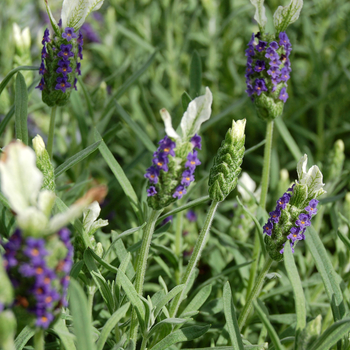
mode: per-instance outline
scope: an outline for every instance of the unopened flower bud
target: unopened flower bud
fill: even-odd
[[[342,171],[345,158],[344,150],[345,148],[343,140],[340,139],[335,142],[333,147],[326,158],[326,162],[324,171],[326,180],[331,181],[337,180],[341,174]]]
[[[209,195],[212,200],[219,201],[223,201],[236,186],[238,181],[238,177],[241,171],[240,165],[242,164],[245,149],[244,147],[245,137],[244,133],[246,121],[245,119],[232,122],[232,127],[226,134],[225,139],[222,143],[214,159],[214,163],[210,171],[208,186],[209,184]]]

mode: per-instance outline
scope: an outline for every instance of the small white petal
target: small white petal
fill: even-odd
[[[246,121],[246,119],[242,119],[244,120],[238,120],[237,122],[233,120],[232,125],[231,133],[233,137],[236,142],[240,141],[244,136]]]
[[[47,216],[41,211],[34,207],[29,207],[21,212],[17,217],[17,223],[20,228],[26,233],[33,237],[40,236],[42,235],[43,230],[46,226],[48,222]]]
[[[32,142],[34,150],[38,157],[40,157],[42,155],[46,148],[45,149],[45,144],[41,136],[40,135],[36,135],[33,139]]]
[[[43,190],[39,193],[38,202],[38,208],[48,217],[50,215],[55,202],[56,196],[54,192],[47,190]]]
[[[101,209],[98,202],[96,201],[95,201],[89,205],[84,211],[83,216],[83,226],[85,231],[88,232],[90,231],[92,225],[96,220],[100,214]]]
[[[239,184],[237,185],[237,189],[240,194],[245,201],[249,201],[251,197],[247,190],[251,192],[253,194],[256,188],[256,184],[249,175],[245,172],[243,172],[240,178],[240,182],[245,186],[245,188]]]
[[[288,26],[292,23],[293,23],[299,18],[301,10],[303,6],[303,0],[291,0],[291,2],[286,6],[279,6],[275,12],[273,18],[274,18],[274,22],[275,28],[278,33],[281,32],[285,31]]]
[[[175,139],[179,139],[180,137],[176,132],[172,125],[172,119],[168,111],[164,108],[160,110],[160,114],[163,120],[165,127],[165,131],[168,136]]]
[[[256,9],[256,11],[254,17],[254,18],[259,25],[260,30],[264,29],[265,26],[267,22],[267,18],[265,13],[264,0],[250,0],[253,6],[254,5]]]

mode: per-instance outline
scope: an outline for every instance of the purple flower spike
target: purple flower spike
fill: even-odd
[[[195,181],[194,180],[194,176],[191,170],[185,170],[182,174],[181,184],[187,186],[189,186],[191,182]]]
[[[267,234],[269,236],[271,236],[273,228],[273,224],[270,220],[270,218],[267,223],[263,226],[263,232]]]
[[[58,73],[62,73],[64,77],[68,75],[67,74],[72,72],[72,68],[70,66],[70,61],[60,60],[58,64],[59,68],[55,71]]]
[[[166,172],[168,171],[168,167],[167,165],[169,161],[166,153],[162,152],[159,153],[158,152],[153,160],[153,164],[157,166],[158,168],[163,170]]]
[[[287,44],[291,44],[290,43],[289,39],[286,33],[285,32],[281,32],[279,35],[279,44],[284,46],[285,48]]]
[[[163,139],[160,141],[159,142],[160,145],[159,150],[163,151],[165,154],[169,154],[174,157],[175,155],[174,148],[176,147],[176,143],[173,141],[167,136],[165,136],[164,139]]]
[[[42,42],[43,46],[46,42],[50,42],[51,40],[49,37],[49,30],[47,27],[44,32],[44,36],[43,37]]]
[[[56,84],[55,89],[57,90],[61,90],[64,94],[66,91],[66,89],[71,87],[71,84],[67,81],[65,77],[60,77],[56,80],[58,84]]]
[[[260,40],[258,44],[256,46],[257,51],[261,52],[264,51],[267,44],[267,42],[263,41]]]
[[[159,173],[160,173],[159,169],[153,166],[150,166],[146,171],[146,175],[145,173],[144,177],[149,179],[150,182],[154,184],[158,183],[159,177]]]
[[[197,157],[197,151],[195,150],[193,150],[193,153],[190,152],[187,157],[187,162],[185,163],[185,167],[187,167],[191,170],[194,171],[197,165],[200,165],[201,163]]]
[[[288,81],[290,77],[289,72],[287,67],[283,67],[285,68],[282,68],[281,73],[281,80],[285,82],[287,82]]]
[[[152,186],[148,189],[147,190],[147,196],[155,196],[153,195],[157,194],[157,192],[154,186]]]
[[[296,220],[295,224],[301,228],[303,228],[311,225],[310,219],[309,215],[303,213],[299,215],[299,219],[297,220]]]
[[[281,90],[279,97],[279,99],[283,101],[285,103],[287,100],[289,96],[287,92],[286,91],[286,87],[283,87]]]
[[[177,198],[180,199],[186,194],[186,190],[185,187],[180,185],[180,186],[177,187],[175,193],[173,194],[173,198]]]
[[[44,78],[41,78],[40,82],[39,82],[38,86],[34,87],[37,89],[40,89],[42,91],[44,89],[45,81],[44,83]]]
[[[275,50],[272,48],[270,47],[266,49],[266,52],[265,57],[272,60],[274,59],[278,59],[279,57],[279,56]]]
[[[265,70],[265,62],[262,60],[257,60],[254,69],[256,72],[260,72],[264,70]]]
[[[279,222],[279,220],[281,213],[280,209],[277,208],[276,210],[269,213],[272,222],[277,223]]]
[[[314,199],[312,199],[309,203],[309,204],[305,209],[309,214],[313,216],[317,214],[317,206],[319,202],[318,200]]]
[[[201,137],[197,134],[196,134],[190,139],[192,140],[190,140],[194,147],[195,148],[199,149],[200,151],[201,149]]]
[[[267,87],[266,86],[265,81],[262,77],[261,79],[256,79],[254,87],[254,89],[258,96],[260,96],[263,90],[264,91],[268,91]]]
[[[66,45],[62,44],[60,47],[61,51],[58,54],[58,56],[64,58],[62,59],[67,60],[71,57],[74,57],[74,53],[70,51],[73,49],[71,44]]]
[[[193,210],[189,210],[186,215],[186,218],[191,222],[195,222],[197,220],[197,216],[195,212]]]
[[[289,203],[291,195],[287,193],[284,193],[282,197],[278,199],[276,203],[277,203],[277,207],[275,208],[281,209],[279,210],[284,209],[285,209],[287,204],[288,203]]]
[[[77,37],[77,35],[75,33],[73,28],[67,27],[66,27],[64,32],[62,34],[62,38],[67,39],[65,40],[70,41],[72,39],[76,39]]]
[[[245,56],[246,56],[250,57],[255,55],[255,53],[254,46],[252,45],[248,45],[248,50],[247,48],[245,52]]]

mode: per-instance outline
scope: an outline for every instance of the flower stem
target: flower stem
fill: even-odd
[[[150,245],[157,220],[163,210],[163,209],[159,210],[152,210],[149,218],[144,230],[143,235],[142,244],[139,253],[136,270],[135,288],[137,293],[142,296],[145,275]],[[135,310],[133,312],[130,330],[130,338],[134,341],[135,347],[137,340],[138,322]]]
[[[268,192],[269,182],[270,169],[271,155],[272,144],[273,132],[273,127],[274,123],[273,120],[271,120],[267,122],[266,134],[266,142],[264,152],[264,160],[262,177],[261,190],[261,194],[259,206],[264,209],[266,208],[267,192]]]
[[[216,201],[212,201],[211,205],[208,212],[205,220],[204,225],[198,238],[191,257],[184,274],[181,280],[181,284],[185,284],[185,287],[181,293],[177,294],[172,303],[170,309],[170,317],[172,318],[176,317],[176,314],[186,292],[188,292],[187,288],[192,274],[200,258],[203,249],[205,245],[212,221],[219,203]]]
[[[178,258],[178,266],[175,272],[175,274],[176,284],[180,284],[181,279],[182,267],[182,238],[183,220],[183,216],[182,212],[181,212],[177,214],[176,218],[176,222],[175,243],[175,253]]]
[[[34,349],[37,350],[44,350],[44,331],[41,329],[37,329],[34,335]]]
[[[55,107],[52,107],[51,112],[50,122],[48,140],[47,147],[47,151],[49,155],[50,159],[52,159],[53,149],[54,130],[55,126],[55,121],[57,106],[53,106]]]
[[[239,317],[238,322],[239,328],[241,331],[243,327],[250,312],[252,307],[252,303],[259,295],[263,286],[264,280],[273,262],[273,260],[267,255],[265,263],[256,281],[255,285],[248,298]]]

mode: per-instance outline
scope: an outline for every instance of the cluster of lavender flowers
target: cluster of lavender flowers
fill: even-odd
[[[319,201],[316,199],[312,199],[304,209],[305,213],[300,213],[295,221],[294,226],[289,229],[289,233],[286,238],[291,241],[290,243],[293,254],[295,245],[298,241],[306,239],[304,234],[307,227],[311,225],[311,220],[313,216],[317,214],[317,205]],[[282,211],[286,208],[291,198],[291,194],[287,192],[293,192],[294,185],[285,192],[282,197],[277,200],[277,204],[275,210],[269,213],[270,217],[267,222],[263,227],[263,232],[270,236],[271,236],[274,228],[274,224],[279,223]],[[280,254],[283,254],[284,248],[280,249]],[[283,247],[285,244],[283,242]]]
[[[61,90],[64,94],[67,89],[73,88],[72,87],[73,78],[70,79],[70,75],[74,75],[74,82],[73,86],[77,91],[77,85],[76,87],[77,80],[75,73],[81,75],[81,61],[83,58],[82,49],[83,51],[83,36],[80,29],[78,35],[75,33],[73,28],[67,27],[62,33],[60,40],[57,39],[51,40],[49,34],[49,30],[45,29],[44,35],[42,40],[43,48],[41,54],[42,59],[39,71],[39,74],[43,76],[36,88],[44,90],[46,86],[51,85],[50,82],[52,78],[52,73],[55,73],[54,88],[56,90]],[[52,55],[50,55],[50,51],[47,43],[51,43],[52,49]]]
[[[262,92],[275,92],[278,84],[283,83],[283,86],[278,95],[278,99],[284,102],[288,99],[288,95],[286,91],[287,82],[290,77],[291,68],[289,58],[292,49],[291,44],[286,33],[282,31],[279,35],[279,44],[275,41],[270,42],[261,40],[260,39],[260,33],[256,34],[253,33],[251,39],[248,44],[248,49],[246,50],[247,62],[246,75],[247,93],[254,101],[254,96],[260,96]],[[258,43],[254,42],[256,37],[259,39]]]
[[[151,184],[158,184],[161,171],[168,172],[169,155],[175,158],[175,153],[176,143],[166,136],[159,142],[159,146],[157,150],[153,155],[153,165],[146,170],[145,178],[148,178]],[[175,190],[171,197],[180,199],[186,194],[188,186],[195,180],[194,173],[197,165],[202,164],[197,157],[197,150],[193,149],[187,156],[187,160],[185,164],[185,170],[182,172],[181,183]],[[201,137],[196,134],[190,140],[194,147],[199,150],[201,149]],[[155,186],[151,185],[147,190],[147,196],[153,196],[158,193]]]
[[[47,243],[43,238],[23,237],[21,230],[17,229],[4,246],[5,251],[4,258],[4,262],[5,268],[13,286],[15,293],[15,301],[13,306],[24,309],[35,318],[35,325],[40,328],[47,329],[58,313],[61,306],[67,306],[67,302],[66,297],[69,284],[69,275],[73,262],[73,247],[70,241],[70,231],[64,227],[58,233],[59,240],[66,248],[67,252],[63,258],[53,259],[54,254],[47,249]]]

